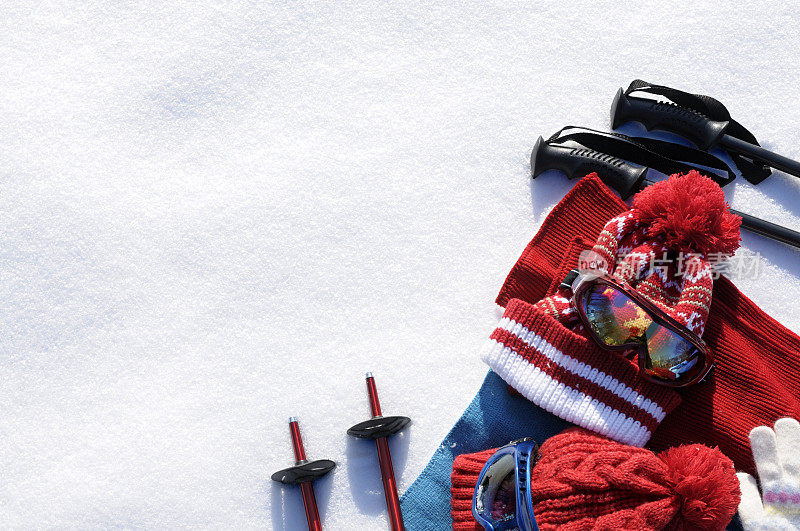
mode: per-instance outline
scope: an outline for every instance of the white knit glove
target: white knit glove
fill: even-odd
[[[741,500],[738,510],[745,531],[762,530],[785,530],[800,531],[800,422],[791,418],[783,418],[776,421],[774,430],[766,426],[755,427],[750,433],[751,447],[763,493],[763,503],[755,479],[748,474],[738,472],[741,490]]]

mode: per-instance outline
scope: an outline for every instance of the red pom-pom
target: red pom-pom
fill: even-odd
[[[738,507],[741,495],[739,482],[736,476],[733,462],[717,449],[698,444],[671,448],[659,454],[659,458],[667,465],[668,480],[676,493],[682,500],[680,515],[685,529],[694,529],[702,531],[710,531],[723,530],[731,520]]]
[[[636,195],[633,201],[633,209],[638,220],[649,226],[648,232],[650,236],[659,238],[670,248],[678,252],[707,254],[712,253],[721,253],[727,256],[732,255],[739,246],[741,218],[730,213],[724,194],[719,185],[709,178],[694,170],[685,175],[673,175],[668,179],[647,187]]]

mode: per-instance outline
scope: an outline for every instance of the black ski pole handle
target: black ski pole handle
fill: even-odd
[[[569,179],[580,178],[595,171],[606,185],[617,192],[625,200],[646,186],[653,184],[646,176],[648,168],[644,166],[637,166],[618,158],[589,149],[573,141],[562,144],[549,144],[540,136],[536,142],[531,155],[531,163],[532,175],[534,179],[543,172],[549,170],[558,170],[565,174]],[[731,210],[732,213],[742,218],[742,228],[800,249],[800,233],[742,212]]]
[[[611,122],[614,129],[628,121],[637,121],[643,124],[648,130],[661,129],[681,135],[695,143],[699,149],[706,150],[718,146],[794,176],[800,177],[800,162],[788,158],[725,133],[729,125],[729,121],[715,121],[702,114],[673,103],[666,103],[648,99],[629,96],[619,89],[616,94],[611,109]],[[761,181],[750,181],[756,184]]]
[[[566,175],[569,179],[580,178],[595,171],[606,185],[615,190],[625,199],[641,189],[647,173],[647,168],[633,165],[623,160],[585,147],[573,142],[562,144],[549,144],[540,136],[536,142],[531,155],[531,164],[532,176],[534,180],[542,172],[553,169],[560,171]]]
[[[695,143],[699,149],[706,150],[719,143],[729,124],[729,121],[715,121],[699,113],[672,103],[666,103],[653,100],[628,96],[619,88],[612,104],[611,111],[611,122],[614,129],[628,121],[636,121],[642,123],[648,130],[661,129],[683,136]]]

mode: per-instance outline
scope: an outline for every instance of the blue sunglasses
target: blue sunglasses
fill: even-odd
[[[496,531],[518,529],[522,531],[539,531],[535,520],[529,486],[531,470],[539,458],[539,447],[530,437],[509,443],[496,451],[485,464],[480,474],[473,497],[472,508],[473,517],[487,530]]]

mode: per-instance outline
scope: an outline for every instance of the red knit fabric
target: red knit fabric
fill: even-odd
[[[730,213],[722,190],[718,184],[695,170],[683,175],[676,175],[648,187],[633,198],[633,208],[607,221],[590,253],[581,259],[592,264],[579,264],[579,268],[600,270],[625,282],[695,334],[702,336],[710,308],[713,287],[712,262],[730,257],[739,246],[741,218]],[[572,326],[578,318],[566,295],[558,293],[539,301],[536,305],[566,325]]]
[[[497,449],[491,449],[473,454],[464,454],[456,457],[453,464],[453,471],[451,477],[451,488],[452,504],[451,513],[453,520],[453,529],[460,531],[480,531],[484,529],[474,520],[471,510],[473,495],[478,478],[485,463],[494,453]]]
[[[732,462],[717,450],[701,446],[682,447],[669,450],[658,456],[649,450],[622,444],[583,429],[573,428],[549,439],[541,446],[541,458],[531,473],[531,491],[537,523],[542,530],[593,530],[602,529],[655,531],[665,529],[689,529],[697,531],[723,530],[730,521],[739,503],[739,485]],[[682,454],[683,459],[669,459],[672,452]],[[702,515],[694,508],[698,506],[705,510]],[[681,468],[689,460],[690,468]]]
[[[706,382],[681,390],[682,403],[663,420],[647,445],[652,448],[659,449],[695,442],[718,447],[732,459],[738,470],[755,473],[747,434],[758,425],[772,425],[780,417],[800,417],[800,338],[761,310],[737,289],[730,280],[722,277],[714,282],[712,306],[703,338],[716,355],[715,372]],[[607,221],[630,208],[593,174],[581,180],[550,213],[509,274],[496,300],[503,307],[514,297],[534,304],[555,291],[557,284],[576,263],[581,252],[593,246]]]
[[[739,485],[732,462],[718,450],[699,445],[684,446],[668,450],[657,456],[652,451],[619,443],[584,429],[571,428],[547,440],[540,448],[540,460],[531,472],[530,491],[538,526],[543,530],[621,530],[654,531],[662,529],[712,531],[724,529],[736,511],[740,498]],[[482,467],[495,450],[456,457],[453,470],[452,509],[454,529],[469,530],[477,529],[469,511],[473,489]]]
[[[565,327],[537,306],[516,299],[509,302],[498,326],[491,335],[487,351],[494,370],[510,384],[515,386],[540,407],[571,422],[626,443],[644,446],[665,416],[679,404],[680,399],[673,389],[650,382],[642,377],[635,363],[620,356],[611,355],[591,338]],[[570,402],[579,393],[588,398]],[[575,368],[578,362],[583,366],[583,370]]]

